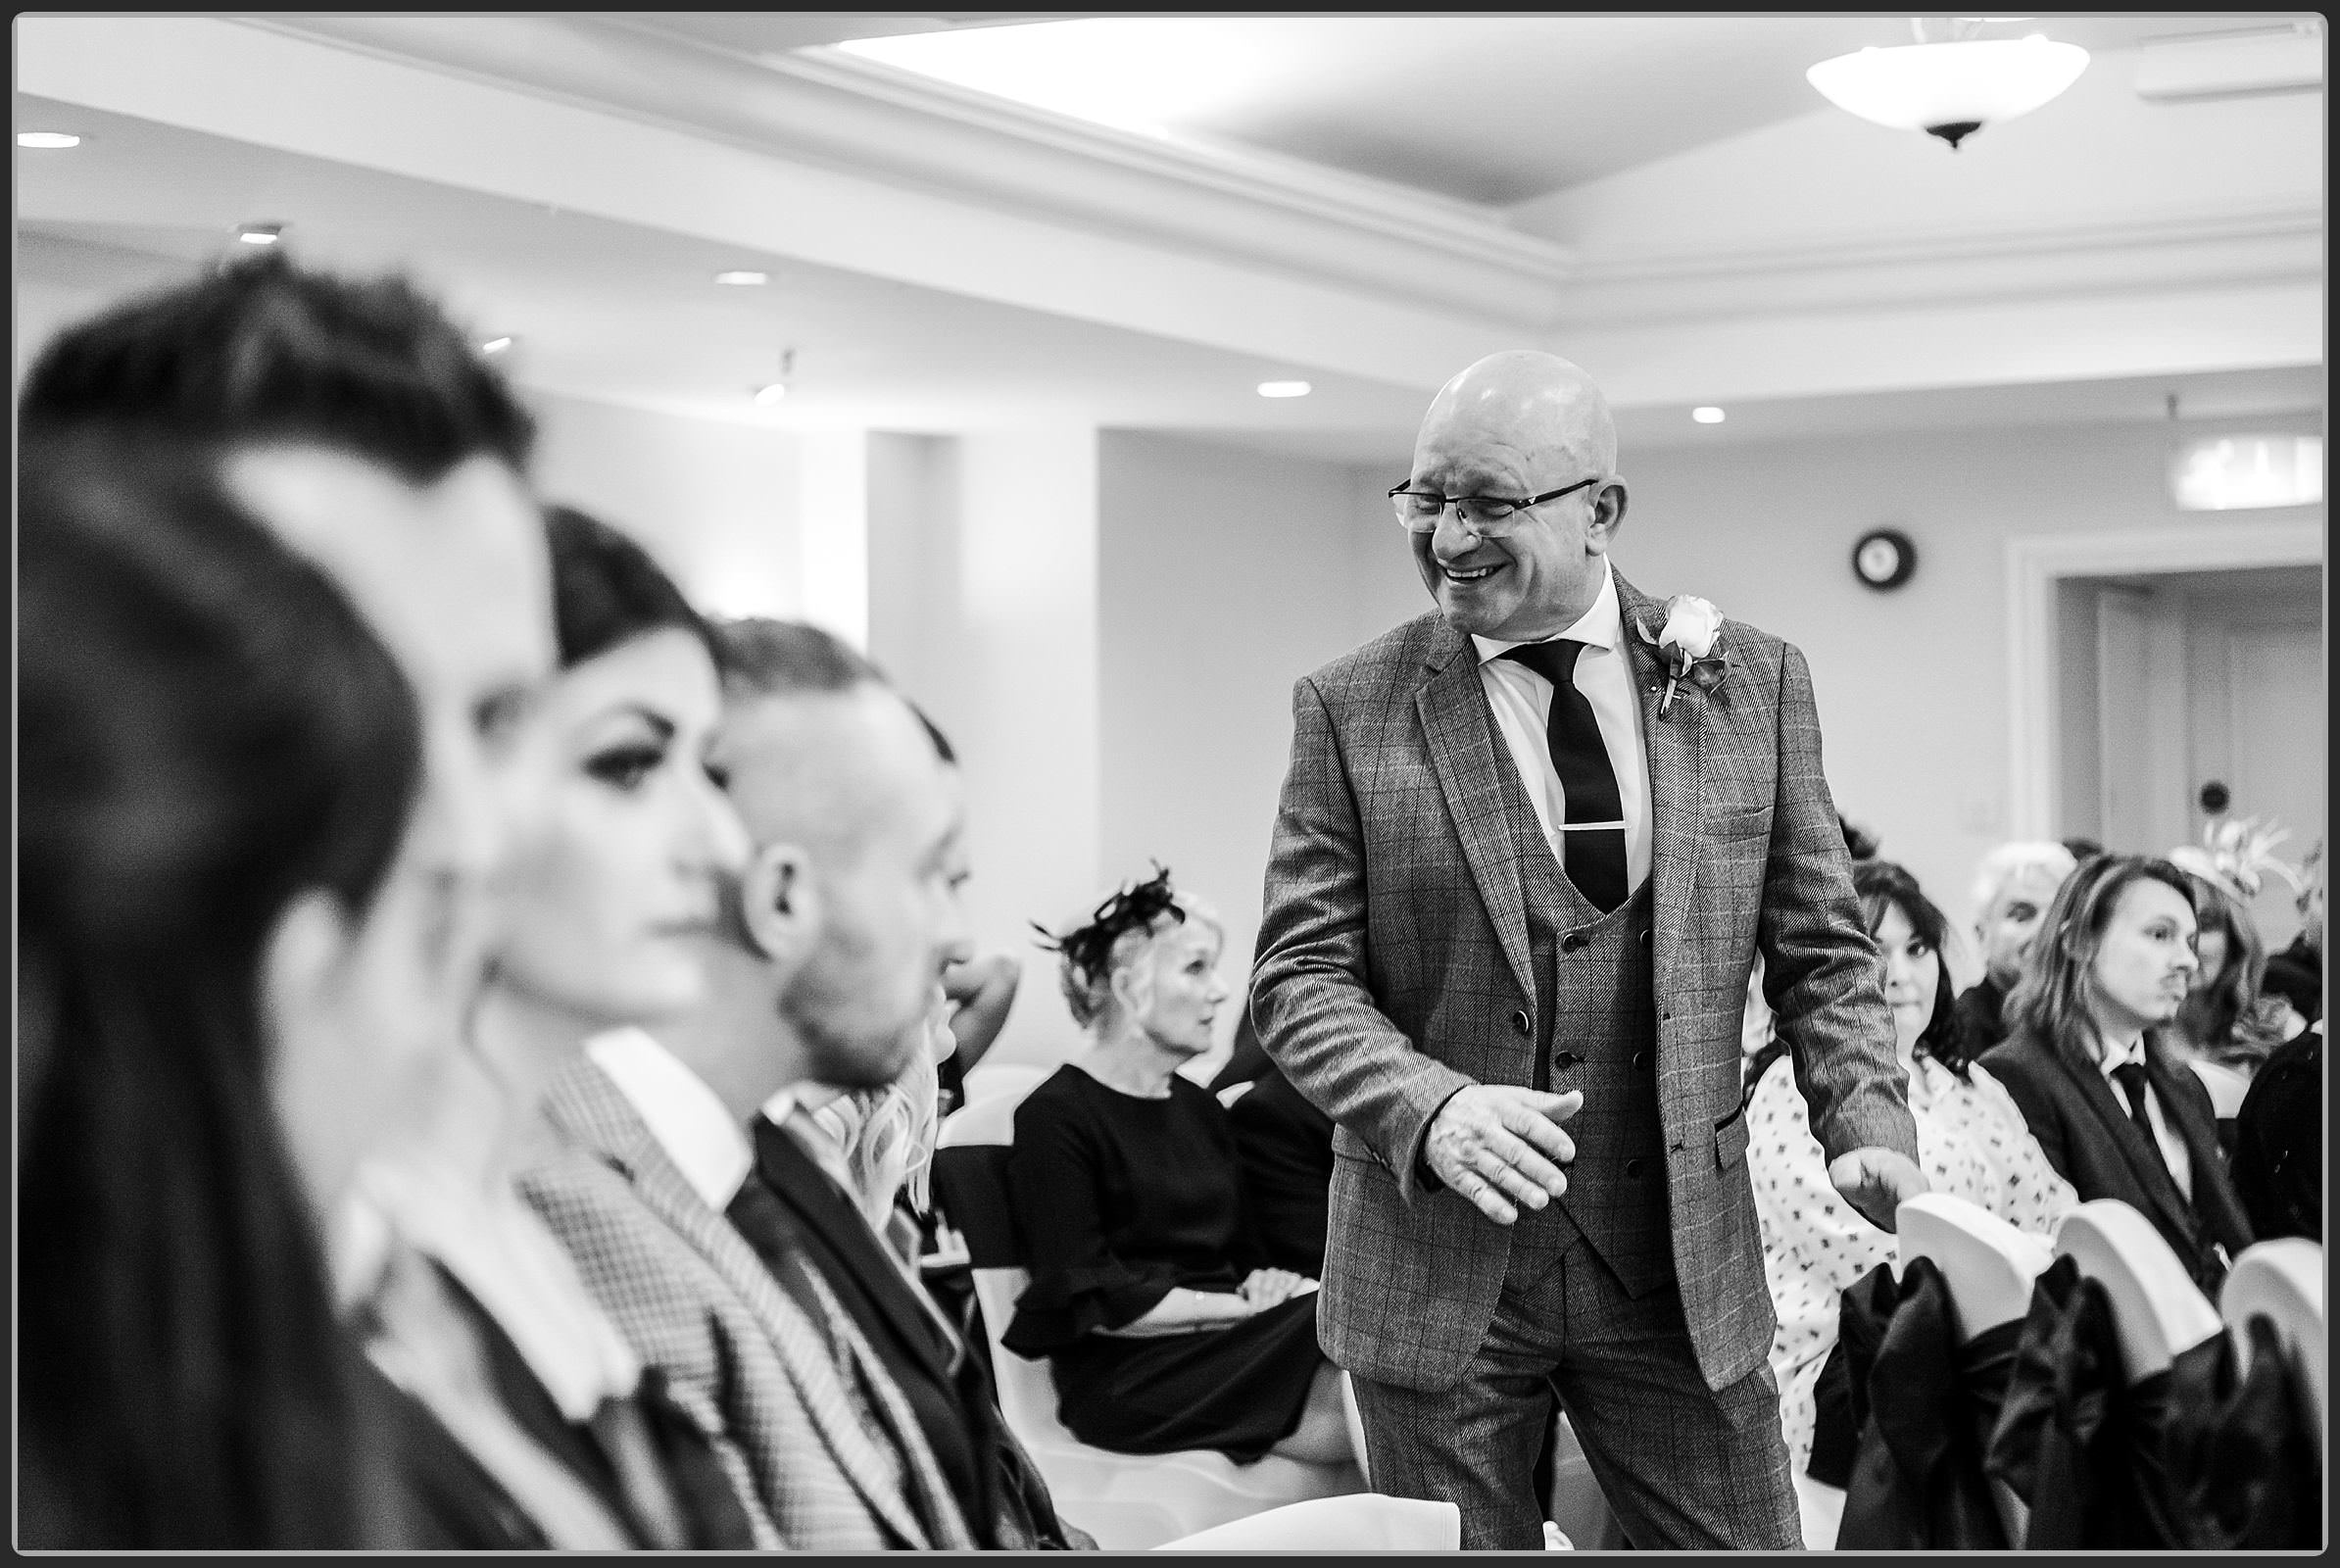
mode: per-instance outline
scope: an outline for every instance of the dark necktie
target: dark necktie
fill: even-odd
[[[2141,1063],[2131,1061],[2113,1067],[2111,1076],[2120,1084],[2127,1102],[2131,1119],[2143,1136],[2147,1146],[2167,1169],[2167,1161],[2148,1111],[2147,1095],[2149,1081],[2146,1069]]]
[[[1563,867],[1579,891],[1605,914],[1626,901],[1628,865],[1620,794],[1614,769],[1589,701],[1573,685],[1573,670],[1584,644],[1572,640],[1560,639],[1512,648],[1504,654],[1545,677],[1553,688],[1546,728],[1547,749],[1563,789],[1565,811]]]

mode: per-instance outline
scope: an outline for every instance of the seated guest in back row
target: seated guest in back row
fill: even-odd
[[[1864,920],[1879,951],[1883,983],[1919,1137],[1921,1164],[1932,1190],[1970,1200],[2021,1229],[2045,1236],[2078,1200],[2072,1186],[2054,1171],[2007,1091],[1971,1058],[1943,955],[1948,922],[1906,870],[1890,861],[1868,861],[1853,868]],[[1828,1180],[1826,1156],[1811,1132],[1784,1045],[1759,1055],[1749,1102],[1749,1162],[1777,1328],[1770,1355],[1791,1467],[1802,1474],[1810,1460],[1814,1437],[1816,1383],[1837,1336],[1841,1294],[1894,1252],[1894,1240],[1845,1203]]]
[[[1244,1463],[1271,1451],[1327,1463],[1353,1456],[1339,1375],[1318,1349],[1315,1280],[1268,1265],[1246,1217],[1233,1136],[1218,1102],[1177,1069],[1212,1049],[1212,1017],[1229,993],[1216,971],[1223,928],[1161,873],[1108,897],[1088,922],[1048,940],[1062,955],[1063,993],[1095,1043],[1021,1101],[1005,1173],[1032,1280],[1000,1344],[1013,1353],[1049,1359],[1063,1423],[1086,1444],[1131,1454],[1213,1447]]]
[[[1998,1044],[2009,1033],[2002,1009],[2022,971],[2023,957],[2057,890],[2077,865],[2072,852],[2061,844],[2049,842],[2016,842],[2000,845],[1985,856],[1976,873],[1973,894],[1976,934],[1985,968],[1983,977],[1957,998],[1961,1026],[1972,1050],[1978,1053]]]
[[[2083,864],[2059,890],[2009,1008],[2012,1036],[1979,1059],[2013,1096],[2049,1159],[2084,1200],[2121,1199],[2152,1221],[2195,1280],[2211,1295],[2254,1233],[2225,1170],[2209,1095],[2199,1079],[2170,1055],[2161,1036],[2183,1003],[2195,970],[2193,887],[2183,871],[2164,859],[2106,855]]]

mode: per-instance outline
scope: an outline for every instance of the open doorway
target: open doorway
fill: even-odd
[[[2295,866],[2326,829],[2326,714],[2320,566],[2296,564],[2226,569],[2060,575],[2056,580],[2058,751],[2054,800],[2059,835],[2085,835],[2120,851],[2156,853],[2198,840],[2208,818],[2204,791],[2226,798],[2228,816],[2271,819],[2291,834],[2274,852]],[[2269,878],[2251,910],[2270,951],[2289,943],[2299,926],[2290,888]]]

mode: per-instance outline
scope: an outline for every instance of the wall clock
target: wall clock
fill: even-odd
[[[1863,535],[1855,544],[1852,555],[1853,569],[1863,584],[1881,591],[1893,589],[1908,581],[1914,573],[1917,558],[1914,542],[1898,529],[1879,528]]]

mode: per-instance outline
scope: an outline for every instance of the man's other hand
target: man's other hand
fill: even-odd
[[[1881,1230],[1890,1233],[1896,1231],[1896,1212],[1901,1202],[1929,1191],[1929,1186],[1919,1167],[1905,1155],[1883,1148],[1866,1148],[1853,1151],[1833,1161],[1827,1172],[1832,1185],[1852,1206]]]
[[[1507,1085],[1468,1085],[1448,1099],[1433,1119],[1424,1144],[1424,1158],[1438,1179],[1499,1225],[1515,1223],[1521,1206],[1537,1211],[1566,1193],[1568,1180],[1562,1168],[1574,1160],[1576,1146],[1560,1125],[1583,1106],[1583,1093],[1552,1094]]]

